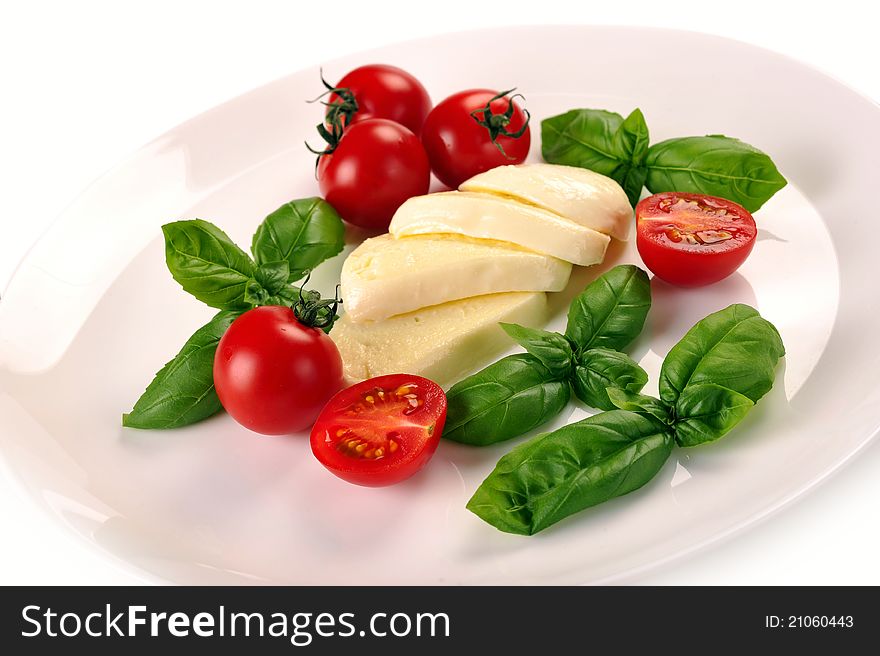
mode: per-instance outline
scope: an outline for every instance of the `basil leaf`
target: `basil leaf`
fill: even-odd
[[[650,147],[646,158],[647,170],[646,186],[653,193],[668,191],[699,193],[721,197],[737,202],[752,213],[758,209],[788,182],[779,172],[769,156],[754,147],[739,140],[721,135],[710,135],[701,137],[688,137],[665,140]]]
[[[668,353],[661,367],[659,386],[660,398],[669,405],[674,405],[687,387],[705,384],[715,384],[743,395],[756,402],[773,386],[776,363],[786,353],[778,331],[753,308],[746,305],[736,304],[709,315],[694,325]]]
[[[618,265],[595,280],[579,295],[575,298],[570,307],[565,335],[581,350],[599,347],[620,350],[632,342],[642,329],[651,304],[651,288],[646,272],[633,265]]]
[[[186,291],[211,307],[230,310],[243,309],[248,305],[244,299],[246,285],[254,274],[254,263],[222,230],[208,222],[197,219],[169,223],[162,227],[165,240],[166,263],[173,277]]]
[[[716,440],[725,434],[745,417],[754,404],[751,399],[737,392],[715,384],[687,385],[675,405],[676,419],[674,426],[676,441],[682,447],[694,446]]]
[[[195,423],[220,411],[222,407],[215,391],[213,377],[213,361],[218,342],[232,322],[239,316],[238,312],[223,311],[219,313],[204,326],[194,333],[175,357],[160,370],[136,403],[130,413],[124,414],[122,421],[123,426],[142,429],[168,429]]]
[[[555,164],[561,164],[589,169],[610,177],[628,158],[628,153],[623,148],[624,144],[622,139],[615,137],[624,119],[619,114],[603,110],[587,109],[576,109],[546,119],[541,122],[542,143],[542,155],[545,161]]]
[[[616,149],[620,152],[628,153],[628,159],[615,173],[612,177],[621,185],[633,207],[638,203],[643,188],[647,178],[647,169],[645,165],[646,156],[649,148],[649,131],[641,110],[636,108],[622,123],[615,134],[614,139]]]
[[[648,375],[638,364],[627,355],[618,351],[602,348],[594,348],[583,352],[578,355],[571,383],[575,396],[591,407],[607,410],[615,409],[615,405],[609,398],[607,388],[613,388],[635,393],[640,392],[648,380]]]
[[[288,281],[293,282],[303,277],[307,271],[314,269],[322,262],[340,253],[344,244],[344,226],[338,214],[332,206],[321,198],[314,197],[289,202],[267,216],[254,235],[251,248],[257,265],[285,260],[289,267]]]
[[[631,392],[618,388],[612,387],[608,387],[607,392],[609,399],[613,405],[620,409],[649,415],[657,419],[666,424],[672,425],[673,421],[672,409],[660,400],[650,396]]]
[[[531,535],[574,513],[637,489],[654,477],[670,455],[674,442],[670,428],[650,417],[620,410],[601,413],[538,437],[515,448],[501,459],[467,504],[467,508],[501,531],[525,535]]]
[[[528,328],[521,325],[501,322],[500,325],[505,332],[527,351],[534,356],[550,371],[552,376],[557,379],[564,379],[568,377],[572,369],[572,359],[574,355],[571,346],[565,337],[557,333],[536,329]]]
[[[603,110],[577,109],[542,121],[542,157],[549,163],[569,165],[589,169],[612,178],[624,188],[632,205],[637,204],[647,173],[644,164],[649,145],[649,131],[642,112],[637,108],[624,120],[619,114]]]
[[[447,393],[447,418],[443,438],[462,443],[483,446],[513,438],[541,425],[560,413],[570,399],[569,382],[559,380],[531,354],[516,354],[506,357],[457,383]]]
[[[286,287],[288,286],[289,270],[289,263],[285,260],[281,260],[276,262],[269,262],[258,265],[254,276],[256,281],[270,294],[277,294]]]

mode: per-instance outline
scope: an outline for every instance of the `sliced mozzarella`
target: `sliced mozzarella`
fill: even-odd
[[[500,327],[497,322],[512,322],[535,327],[542,324],[546,317],[546,295],[541,292],[513,292],[474,297],[438,305],[379,321],[354,322],[345,314],[336,324],[330,333],[342,356],[346,375],[353,382],[384,374],[406,373],[424,376],[443,386],[449,385],[512,345],[512,341]]]
[[[346,258],[341,273],[341,290],[346,315],[352,321],[377,320],[450,301],[493,293],[520,291],[558,291],[564,288],[571,272],[571,263],[507,243],[449,235],[431,235],[396,238],[386,234],[365,241]]]
[[[610,239],[605,235],[567,219],[555,213],[493,194],[455,191],[430,194],[411,198],[401,205],[392,219],[389,230],[395,237],[440,233],[459,234],[477,238],[505,241],[579,265],[592,265],[602,261]]]
[[[633,219],[633,211],[625,192],[618,183],[608,177],[584,168],[542,163],[500,166],[480,174],[464,182],[459,188],[463,191],[495,193],[530,203],[541,208],[552,211],[577,223],[620,240],[627,239]]]

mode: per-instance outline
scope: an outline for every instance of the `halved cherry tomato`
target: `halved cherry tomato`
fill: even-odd
[[[371,64],[356,68],[345,75],[336,85],[339,94],[332,93],[328,99],[327,115],[332,115],[336,105],[354,100],[353,114],[342,116],[346,125],[370,118],[383,118],[399,123],[418,135],[431,108],[431,100],[424,86],[412,75],[406,71],[397,67],[383,64]]]
[[[485,89],[473,89],[456,93],[439,103],[429,114],[422,128],[421,137],[433,172],[448,188],[457,188],[461,183],[477,174],[502,165],[522,163],[528,155],[530,144],[529,114],[514,100],[514,96]]]
[[[655,275],[671,284],[688,287],[707,285],[721,280],[732,274],[745,260],[753,248],[757,232],[755,221],[745,208],[729,200],[699,194],[672,192],[666,192],[653,195],[639,202],[635,210],[637,222],[637,248],[645,264]]]
[[[410,477],[424,466],[436,450],[446,420],[447,402],[443,390],[434,382],[418,376],[403,374],[392,374],[369,379],[343,390],[331,398],[320,414],[311,432],[311,448],[318,460],[332,473],[349,482],[366,486],[382,486],[396,483]]]

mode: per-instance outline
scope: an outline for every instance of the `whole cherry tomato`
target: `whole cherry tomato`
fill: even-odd
[[[448,187],[457,188],[461,183],[477,174],[501,165],[522,163],[528,155],[530,144],[529,113],[515,102],[516,96],[509,96],[512,90],[500,93],[486,89],[474,89],[456,93],[439,103],[429,114],[422,128],[421,138],[434,174]]]

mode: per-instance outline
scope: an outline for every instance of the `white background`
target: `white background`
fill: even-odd
[[[357,50],[436,33],[509,24],[544,23],[630,24],[680,28],[716,33],[780,51],[822,69],[877,101],[880,97],[880,48],[870,3],[841,0],[832,3],[741,1],[733,3],[628,0],[624,3],[543,0],[532,2],[419,1],[240,2],[31,2],[17,6],[0,0],[0,177],[4,210],[0,214],[0,290],[4,289],[19,260],[47,226],[86,185],[144,143],[203,110],[295,70]],[[880,439],[854,461],[804,500],[747,533],[709,551],[650,573],[637,582],[654,584],[880,584],[880,524],[877,512],[880,490]],[[89,546],[41,511],[21,489],[0,458],[0,584],[120,584],[153,581]],[[601,66],[601,62],[584,61],[584,66]],[[828,116],[831,131],[838,117]]]

